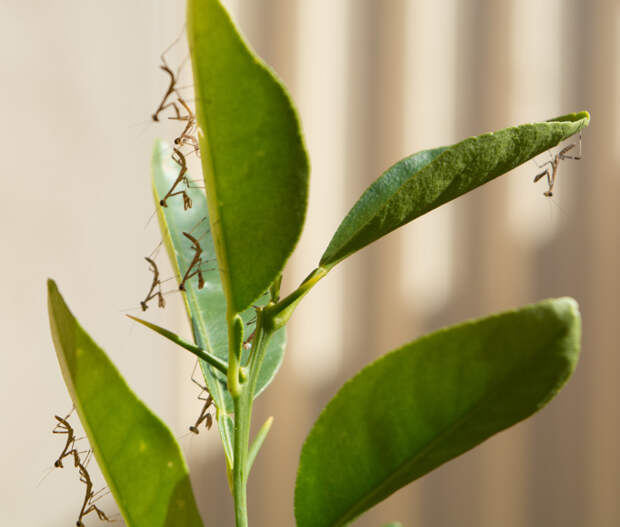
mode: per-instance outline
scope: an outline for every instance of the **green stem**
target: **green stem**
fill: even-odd
[[[233,476],[232,480],[234,505],[235,511],[235,523],[236,527],[248,527],[247,508],[247,492],[246,487],[247,479],[247,475],[245,470],[247,449],[247,440],[251,418],[251,409],[248,409],[243,400],[243,393],[247,387],[245,385],[241,395],[233,399],[235,415],[234,456]]]
[[[233,482],[233,497],[235,505],[235,513],[236,527],[248,527],[247,510],[247,499],[246,488],[249,470],[248,455],[251,420],[254,395],[260,371],[268,344],[273,332],[266,330],[263,318],[263,311],[258,310],[256,330],[252,345],[252,351],[248,368],[248,381],[240,385],[239,393],[233,399],[235,416],[234,433],[234,462],[232,484]]]
[[[250,468],[269,428],[270,420],[262,433],[260,431],[255,444],[249,454],[250,426],[255,389],[269,340],[275,331],[285,325],[299,302],[316,283],[326,275],[329,269],[320,267],[312,272],[295,291],[282,300],[257,310],[257,320],[249,362],[247,369],[247,382],[239,383],[239,375],[234,371],[240,368],[239,357],[236,351],[240,344],[238,328],[234,328],[234,316],[228,315],[229,347],[228,382],[234,405],[234,430],[232,487],[235,511],[236,527],[248,527],[247,508],[247,481]],[[278,294],[276,290],[271,294],[277,298]]]
[[[284,326],[303,297],[329,272],[329,268],[318,267],[301,283],[297,289],[276,304],[269,305],[264,309],[266,321],[269,330],[274,331]]]

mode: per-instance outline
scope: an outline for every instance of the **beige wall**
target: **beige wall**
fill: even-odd
[[[551,296],[572,295],[580,302],[584,318],[583,355],[577,372],[564,391],[536,417],[505,432],[405,489],[355,524],[366,527],[397,518],[406,526],[615,526],[620,524],[620,443],[618,315],[620,127],[620,6],[612,0],[439,0],[238,0],[227,2],[257,50],[287,82],[300,110],[313,168],[307,227],[285,280],[289,289],[312,268],[344,213],[382,169],[409,153],[494,129],[583,109],[592,111],[592,123],[584,135],[584,160],[563,165],[554,200],[543,198],[543,184],[531,185],[537,169],[533,162],[414,223],[341,264],[301,306],[292,321],[288,354],[279,376],[257,406],[256,423],[273,414],[276,422],[251,477],[250,504],[253,525],[293,526],[292,499],[299,446],[320,409],[348,376],[385,351],[443,325]],[[47,2],[4,0],[0,9],[1,107],[4,171],[0,217],[4,247],[0,267],[5,280],[0,326],[5,345],[0,357],[3,414],[1,524],[60,526],[74,521],[82,490],[70,473],[49,470],[62,441],[50,434],[54,416],[70,406],[51,345],[45,305],[44,279],[52,276],[85,327],[109,353],[138,394],[182,436],[199,405],[189,382],[192,359],[126,320],[123,311],[136,305],[150,281],[143,258],[159,240],[155,221],[144,227],[153,210],[149,189],[149,159],[153,139],[170,131],[147,122],[166,85],[157,57],[183,28],[183,1],[115,1]],[[181,437],[207,525],[232,525],[221,452],[215,433]],[[155,322],[187,332],[179,300],[171,294],[168,310],[147,312]],[[175,47],[170,60],[180,62],[187,51]]]

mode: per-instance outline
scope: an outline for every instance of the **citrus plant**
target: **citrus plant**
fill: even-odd
[[[179,281],[194,339],[188,343],[171,330],[134,318],[198,357],[206,388],[215,406],[217,427],[223,447],[237,527],[247,527],[246,485],[254,462],[273,422],[270,418],[252,439],[250,429],[254,399],[268,387],[285,356],[285,325],[304,296],[337,264],[393,230],[507,172],[582,130],[589,122],[588,112],[574,113],[541,122],[520,125],[413,154],[388,168],[362,195],[343,220],[314,268],[297,288],[285,295],[280,292],[281,278],[304,224],[308,191],[309,164],[296,112],[283,85],[249,49],[218,0],[187,0],[187,33],[193,69],[199,146],[205,190],[187,186],[183,200],[168,200],[171,186],[184,175],[173,145],[158,140],[152,157],[152,189],[163,240]],[[537,411],[555,395],[575,368],[580,350],[580,318],[576,301],[561,297],[443,329],[403,345],[371,363],[346,383],[328,404],[312,428],[301,450],[294,505],[297,527],[333,527],[345,525],[400,488]],[[126,523],[132,527],[203,526],[180,449],[168,428],[136,397],[102,349],[90,337],[68,309],[54,281],[48,281],[48,303],[52,335],[64,379],[95,456]],[[189,234],[200,223],[206,226],[199,242]],[[320,331],[321,321],[310,321]]]

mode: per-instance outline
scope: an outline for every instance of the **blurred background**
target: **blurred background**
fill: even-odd
[[[316,264],[337,225],[362,192],[382,171],[407,154],[489,131],[587,109],[593,122],[583,135],[583,161],[562,163],[553,199],[544,198],[545,183],[531,184],[539,170],[533,162],[410,224],[339,265],[301,305],[290,323],[288,354],[278,377],[256,406],[255,425],[274,414],[276,421],[250,478],[249,505],[252,525],[293,526],[293,491],[300,446],[317,415],[341,384],[363,365],[391,349],[439,327],[546,298],[569,295],[579,300],[583,316],[583,353],[578,369],[564,390],[535,417],[504,432],[397,493],[354,524],[367,527],[399,519],[405,527],[620,526],[620,438],[618,321],[620,113],[620,4],[612,0],[383,0],[230,0],[225,2],[254,48],[286,82],[299,109],[313,168],[306,230],[285,275],[284,291],[290,291]],[[4,0],[0,9],[3,168],[1,217],[3,247],[0,268],[6,282],[0,307],[2,412],[0,516],[3,524],[22,527],[74,525],[84,492],[74,473],[50,468],[65,440],[51,434],[55,414],[66,414],[71,406],[52,347],[46,311],[45,278],[53,277],[79,321],[108,353],[140,397],[170,425],[186,453],[205,525],[233,525],[223,458],[216,431],[187,434],[201,407],[190,381],[192,358],[123,316],[136,310],[152,280],[144,258],[160,240],[153,214],[148,171],[153,139],[172,136],[170,127],[149,122],[169,79],[158,69],[160,54],[183,31],[184,1],[161,0],[53,2]],[[169,294],[167,310],[149,309],[148,319],[188,335],[188,327],[179,296]],[[172,48],[167,60],[176,68],[188,55],[185,43]],[[109,496],[102,506],[111,515],[116,509]]]

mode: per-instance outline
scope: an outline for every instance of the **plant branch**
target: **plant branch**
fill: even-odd
[[[246,489],[249,470],[259,448],[268,430],[264,425],[259,435],[264,431],[262,439],[258,436],[251,453],[248,453],[252,410],[256,386],[269,341],[274,331],[266,328],[264,322],[264,310],[258,309],[257,314],[257,323],[252,345],[253,350],[248,367],[248,381],[241,384],[239,393],[233,397],[235,415],[234,434],[233,496],[235,504],[235,511],[236,527],[248,527],[247,512],[247,498]]]
[[[297,289],[276,304],[271,304],[264,308],[265,325],[270,331],[274,331],[284,326],[287,322],[302,298],[328,273],[329,269],[324,267],[318,267],[310,273]]]

